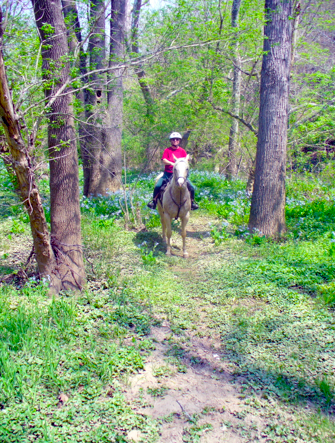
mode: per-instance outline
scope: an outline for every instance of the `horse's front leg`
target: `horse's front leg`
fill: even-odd
[[[186,258],[187,258],[189,254],[187,253],[186,248],[186,226],[188,222],[189,218],[189,212],[187,212],[187,214],[182,218],[181,219],[181,233],[183,244],[183,257]]]
[[[171,254],[171,237],[172,233],[171,226],[171,219],[169,215],[165,211],[164,216],[165,220],[165,224],[167,239],[167,250],[166,255],[170,256]]]

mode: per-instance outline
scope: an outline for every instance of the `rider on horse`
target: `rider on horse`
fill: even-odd
[[[180,145],[182,137],[178,132],[173,132],[169,137],[171,144],[171,146],[165,149],[162,158],[165,168],[163,176],[158,180],[155,186],[153,194],[153,199],[147,206],[151,209],[155,209],[157,204],[157,200],[159,196],[162,186],[171,179],[173,173],[174,157],[178,158],[182,158],[187,156],[186,152]],[[191,201],[191,210],[195,210],[199,208],[199,207],[194,201],[195,188],[189,180],[187,180],[187,186],[190,193]]]

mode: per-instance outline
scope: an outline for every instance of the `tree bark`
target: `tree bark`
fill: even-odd
[[[239,45],[237,37],[236,35],[233,41],[233,87],[231,113],[239,117],[240,107],[241,83],[241,63],[239,51]],[[238,147],[238,142],[239,122],[237,118],[232,118],[229,137],[228,154],[229,160],[226,171],[227,179],[231,179],[237,175],[237,168],[236,155]],[[233,0],[231,18],[231,26],[234,28],[238,28],[238,20],[241,0]]]
[[[50,288],[57,293],[61,287],[61,282],[58,276],[56,259],[51,244],[47,225],[41,199],[36,182],[29,151],[22,137],[18,116],[16,115],[9,88],[6,75],[2,49],[2,33],[0,29],[0,117],[4,130],[7,143],[13,160],[12,165],[15,173],[21,199],[28,213],[33,240],[34,249],[40,278],[46,278],[50,283]]]
[[[49,102],[49,110],[48,141],[50,172],[51,233],[51,242],[57,261],[58,274],[63,289],[81,289],[85,280],[81,239],[79,191],[78,163],[72,104],[72,96],[70,88],[66,85],[70,82],[68,57],[69,53],[66,30],[60,0],[32,0],[36,22],[42,42],[42,67],[45,84],[45,94]]]
[[[136,74],[146,107],[146,124],[151,127],[154,122],[155,116],[155,101],[153,97],[152,92],[148,83],[144,69],[142,64],[141,64],[133,70]],[[132,56],[138,56],[140,52],[139,49],[139,25],[141,10],[143,4],[142,0],[134,0],[131,27],[131,48]],[[151,140],[149,135],[146,150],[146,162],[145,167],[152,172],[160,163],[160,152],[155,143]]]
[[[122,165],[121,143],[122,137],[123,109],[123,69],[117,69],[110,72],[108,78],[108,112],[106,116],[104,132],[104,143],[106,148],[103,153],[108,169],[103,172],[109,181],[109,190],[114,191],[119,189],[121,185]],[[127,0],[112,0],[111,5],[110,38],[110,49],[109,68],[115,67],[118,63],[124,59],[125,51],[125,31],[127,4]]]
[[[249,171],[247,183],[246,189],[246,193],[250,196],[253,192],[255,176],[255,161],[252,161]]]
[[[266,21],[264,32],[264,51],[261,75],[259,123],[254,190],[252,197],[249,225],[250,230],[256,229],[266,236],[273,236],[282,234],[285,230],[285,186],[287,131],[290,69],[291,58],[292,18],[293,0],[265,0]]]
[[[298,37],[298,29],[300,20],[300,16],[301,8],[300,2],[299,2],[295,5],[293,17],[292,34],[292,39],[291,60],[291,67],[293,66],[295,57],[297,43]]]
[[[144,100],[146,104],[146,114],[148,119],[152,121],[154,114],[154,101],[148,84],[146,80],[146,76],[142,66],[140,64],[139,68],[135,68],[135,74],[137,75],[139,83],[143,96]],[[133,10],[131,30],[132,49],[132,53],[139,55],[139,48],[138,33],[140,13],[142,5],[142,0],[135,0]]]
[[[91,126],[85,123],[86,115],[85,110],[87,107],[89,91],[86,86],[88,81],[86,74],[87,74],[87,54],[81,46],[79,52],[79,71],[82,78],[82,87],[76,93],[76,97],[81,106],[77,113],[79,120],[78,126],[79,136],[79,142],[81,157],[83,165],[84,181],[84,195],[88,195],[86,190],[89,184],[90,170],[90,155],[88,139],[90,132]],[[83,45],[82,44],[82,39],[81,28],[75,0],[62,0],[63,12],[67,27],[68,39],[69,47],[71,54],[75,54],[78,49],[78,45]],[[74,63],[78,64],[77,59]]]
[[[108,160],[104,154],[104,133],[103,126],[105,117],[107,97],[106,92],[106,74],[98,74],[93,72],[89,77],[90,87],[85,96],[86,123],[85,151],[83,157],[84,179],[84,195],[89,196],[106,195],[109,189],[108,164]],[[105,31],[105,5],[104,0],[93,0],[90,4],[90,13],[92,28],[88,48],[91,71],[106,68]]]
[[[7,145],[6,138],[7,137],[0,137],[0,157],[3,161],[5,166],[11,182],[14,188],[15,193],[21,198],[19,183],[18,182],[15,171],[15,164],[13,158]]]
[[[189,137],[191,133],[191,130],[188,130],[182,135],[182,139],[180,145],[185,151],[188,144],[189,138]]]

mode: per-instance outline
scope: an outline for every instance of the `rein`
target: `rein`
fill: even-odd
[[[169,189],[169,193],[173,203],[178,207],[178,211],[176,216],[175,219],[176,220],[178,219],[181,208],[183,207],[186,202],[188,198],[188,197],[182,202],[180,201],[179,205],[174,199],[171,192],[172,186],[170,185]],[[181,195],[181,190],[180,193]]]

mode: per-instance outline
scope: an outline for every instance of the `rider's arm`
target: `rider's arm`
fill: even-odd
[[[163,158],[162,160],[165,165],[172,165],[173,167],[174,163],[175,162],[172,162],[167,159]]]

